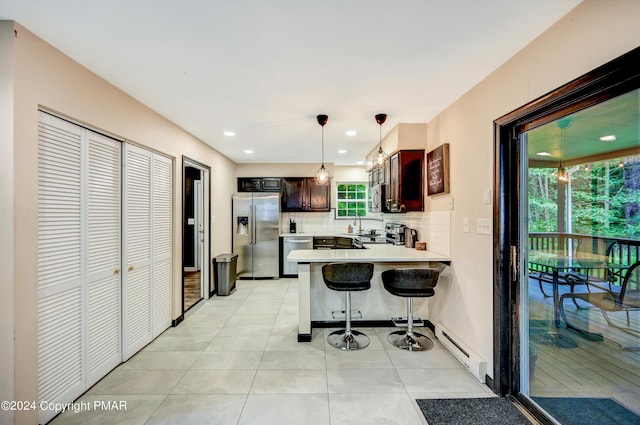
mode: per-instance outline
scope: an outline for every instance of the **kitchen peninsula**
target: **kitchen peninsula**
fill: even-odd
[[[341,321],[332,317],[332,311],[344,311],[344,294],[329,290],[324,283],[321,269],[324,264],[335,262],[374,262],[374,272],[370,290],[354,292],[352,296],[352,308],[361,312],[363,321],[389,321],[391,317],[406,315],[406,299],[389,294],[384,288],[380,275],[382,271],[394,268],[437,268],[442,271],[452,260],[448,257],[434,252],[417,250],[389,244],[367,245],[367,249],[295,250],[288,255],[287,260],[298,262],[298,288],[299,296],[298,311],[299,317],[298,342],[311,342],[311,328],[314,323],[325,325]],[[416,314],[427,313],[427,299],[416,299],[414,306]],[[358,327],[358,320],[354,318],[353,325]]]

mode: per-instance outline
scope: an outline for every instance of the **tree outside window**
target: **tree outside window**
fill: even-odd
[[[337,199],[337,217],[340,218],[356,217],[358,216],[362,217],[366,216],[367,210],[367,196],[368,192],[366,183],[339,183],[336,185],[337,191],[336,197]]]
[[[580,165],[571,170],[570,196],[571,202],[571,233],[635,239],[640,238],[640,155],[621,158]],[[555,169],[541,169],[529,168],[529,232],[557,232],[557,175]]]

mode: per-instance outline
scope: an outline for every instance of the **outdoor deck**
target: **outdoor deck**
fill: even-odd
[[[582,309],[578,310],[570,300],[565,300],[565,310],[570,321],[584,329],[604,334],[604,341],[599,342],[589,341],[570,329],[560,328],[560,336],[575,341],[577,348],[560,348],[550,345],[540,330],[557,330],[550,326],[553,322],[553,298],[541,295],[537,279],[529,279],[529,317],[536,330],[530,333],[530,343],[537,351],[537,359],[530,385],[530,395],[534,397],[585,397],[612,398],[640,415],[640,351],[623,350],[618,344],[625,346],[640,346],[640,334],[634,334],[608,325],[597,308]],[[640,311],[631,311],[630,316],[632,329],[640,330]],[[619,325],[626,325],[626,315],[622,312],[608,314]],[[545,283],[545,292],[551,294],[551,284]],[[569,290],[567,286],[560,285],[561,294]],[[542,323],[546,324],[547,328],[536,326]],[[579,285],[575,291],[584,290]]]

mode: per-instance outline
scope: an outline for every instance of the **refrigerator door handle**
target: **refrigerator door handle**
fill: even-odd
[[[254,246],[257,242],[257,238],[256,223],[257,207],[254,203],[253,208],[253,219],[252,217],[253,223],[253,233],[252,237]]]

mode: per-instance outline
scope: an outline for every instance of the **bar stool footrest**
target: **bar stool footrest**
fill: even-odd
[[[331,314],[333,319],[340,320],[346,320],[346,315],[344,310],[340,311],[332,311]],[[354,319],[362,319],[362,315],[361,311],[357,310],[351,310],[351,318]]]
[[[407,327],[408,325],[408,319],[405,317],[392,317],[391,319],[395,326],[398,327]],[[416,327],[420,327],[424,326],[424,321],[419,317],[414,317],[413,320],[413,326]]]

